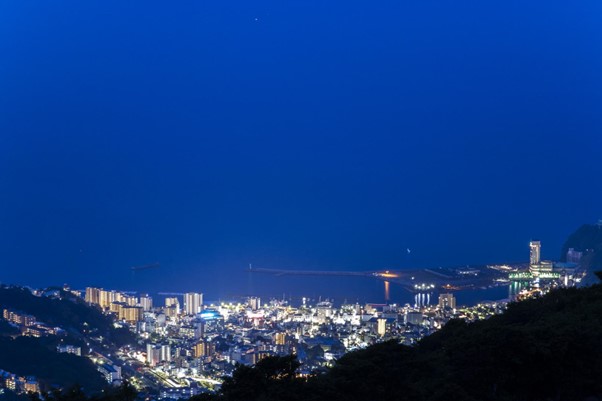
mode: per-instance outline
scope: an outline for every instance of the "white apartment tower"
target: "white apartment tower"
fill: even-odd
[[[203,301],[203,294],[199,293],[186,293],[184,296],[184,310],[187,315],[195,315],[201,312]]]
[[[541,258],[541,242],[539,241],[530,241],[530,265],[536,265],[540,264]]]
[[[143,311],[150,311],[152,308],[152,297],[151,297],[148,294],[140,296],[139,300],[139,304],[143,309]]]

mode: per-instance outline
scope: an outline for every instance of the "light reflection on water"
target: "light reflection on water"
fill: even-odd
[[[385,301],[389,302],[390,298],[390,284],[388,281],[384,281],[384,291]]]
[[[414,297],[414,306],[416,307],[420,307],[424,306],[431,305],[431,297],[432,293],[431,292],[425,293],[420,292],[422,293],[416,293]]]
[[[249,287],[246,295],[254,295],[269,299],[270,298],[288,299],[295,302],[303,297],[316,300],[330,299],[337,303],[350,302],[369,303],[385,303],[407,304],[421,306],[434,304],[438,302],[439,292],[435,291],[420,293],[415,293],[408,291],[400,285],[386,281],[375,280],[368,277],[338,276],[277,276],[254,274],[249,279]],[[508,285],[472,290],[464,290],[454,292],[458,305],[473,305],[483,301],[494,301],[513,298],[525,286],[519,282]],[[222,296],[227,298],[227,293]]]

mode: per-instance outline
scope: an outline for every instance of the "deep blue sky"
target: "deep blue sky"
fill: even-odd
[[[239,272],[250,263],[263,267],[342,269],[450,265],[526,260],[529,238],[542,239],[544,257],[556,258],[566,236],[579,225],[602,218],[602,2],[503,1],[205,0],[167,2],[145,1],[39,1],[7,0],[0,2],[0,281],[39,285],[70,283],[74,286],[135,287],[128,267],[159,261],[160,270],[140,275],[138,286],[143,289],[200,290],[213,294],[244,287],[247,278]]]

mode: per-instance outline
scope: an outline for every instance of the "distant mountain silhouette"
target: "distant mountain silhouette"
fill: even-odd
[[[567,253],[570,248],[583,253],[580,264],[590,272],[602,270],[602,224],[593,224],[595,225],[587,224],[583,225],[568,237],[561,251],[560,260],[567,261]],[[586,279],[586,283],[593,283],[595,280],[592,273]]]

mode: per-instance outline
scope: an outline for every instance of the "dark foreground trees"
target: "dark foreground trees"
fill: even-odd
[[[462,321],[451,321],[442,330],[424,339],[415,347],[409,347],[390,342],[375,345],[363,350],[347,354],[327,373],[306,379],[296,377],[283,368],[296,366],[296,362],[293,357],[264,359],[255,367],[240,366],[218,394],[198,396],[194,401],[229,401],[328,400],[332,401],[455,400],[522,400],[602,400],[602,285],[598,284],[584,289],[559,289],[541,298],[511,304],[506,313],[484,321],[468,324]]]
[[[62,391],[57,390],[41,394],[30,394],[27,401],[132,401],[137,400],[138,394],[134,387],[127,381],[124,381],[119,387],[109,387],[96,395],[91,397],[87,395],[84,392],[81,387],[76,385]]]

